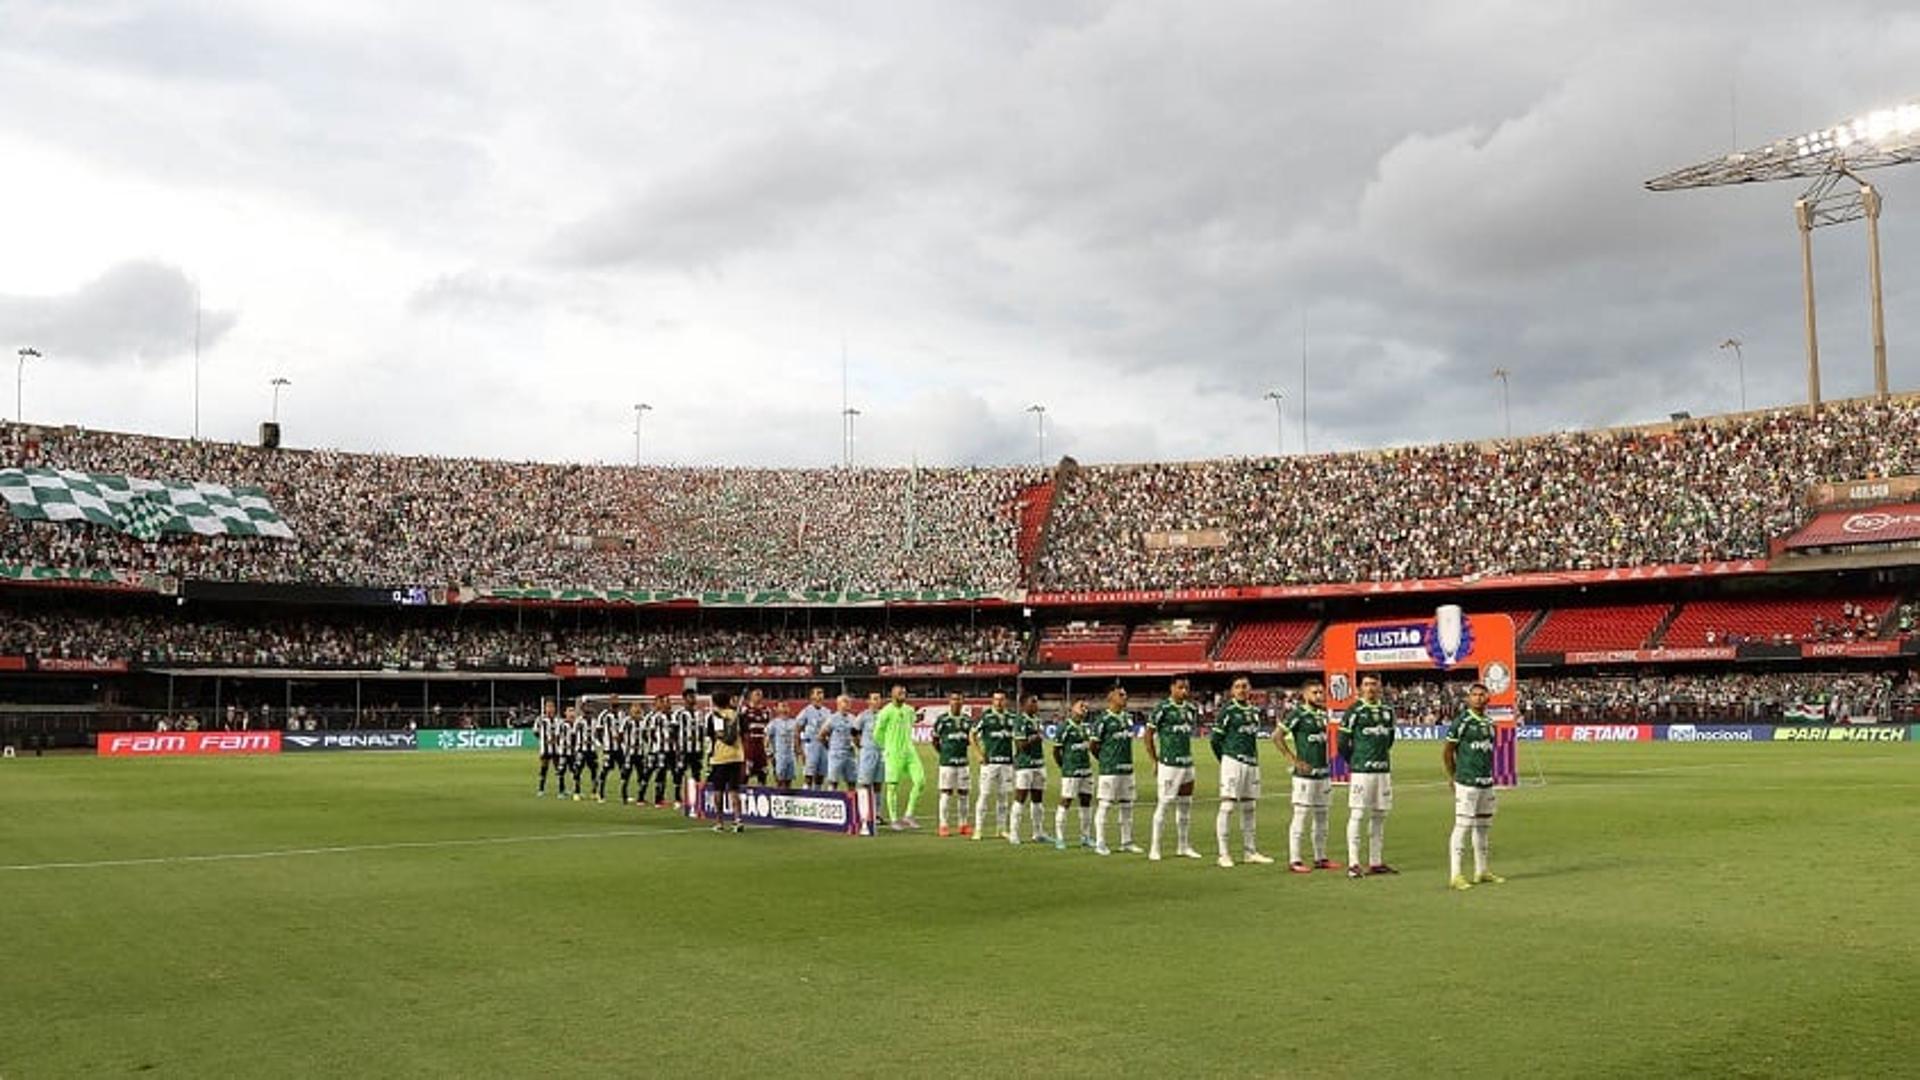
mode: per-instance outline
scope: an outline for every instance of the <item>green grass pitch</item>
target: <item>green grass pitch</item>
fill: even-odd
[[[1443,1076],[1912,1075],[1920,1048],[1920,750],[1904,745],[1526,746],[1522,770],[1543,766],[1548,784],[1503,794],[1493,864],[1510,882],[1456,895],[1443,887],[1451,808],[1433,743],[1401,746],[1387,848],[1404,876],[1353,883],[1336,874],[1145,859],[912,835],[857,839],[778,830],[718,837],[667,812],[535,799],[529,756],[363,754],[125,761],[73,757],[0,761],[0,1075],[316,1076],[647,1075]],[[1284,859],[1288,806],[1270,797],[1260,817],[1261,847]],[[1210,763],[1203,763],[1195,826],[1197,846],[1213,855]],[[1335,797],[1333,857],[1343,853],[1344,799]]]

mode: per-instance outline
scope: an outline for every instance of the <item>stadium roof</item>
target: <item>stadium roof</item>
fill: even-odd
[[[1775,140],[1767,144],[1678,169],[1646,181],[1646,188],[1656,192],[1797,178],[1812,179],[1843,171],[1856,172],[1920,160],[1920,98],[1894,107],[1877,110],[1833,126]]]

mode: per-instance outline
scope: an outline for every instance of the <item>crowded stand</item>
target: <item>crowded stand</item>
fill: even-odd
[[[1796,410],[1682,424],[1670,432],[1598,431],[1492,444],[1443,444],[1362,453],[1081,468],[1056,492],[1048,544],[1038,558],[1037,580],[1056,590],[1151,589],[1261,583],[1381,581],[1511,572],[1601,568],[1763,556],[1769,540],[1800,524],[1802,497],[1809,483],[1920,472],[1920,399],[1832,404],[1816,419]],[[1148,544],[1152,533],[1206,534],[1225,543]]]
[[[8,520],[0,528],[0,561],[62,567],[144,571],[205,580],[390,586],[402,584],[820,590],[1008,590],[1016,585],[1020,495],[1042,475],[1033,469],[795,469],[637,468],[283,450],[90,431],[0,424],[0,468],[52,467],[82,472],[262,487],[297,537],[294,541],[223,537],[173,537],[147,543],[110,527]]]
[[[154,665],[302,668],[545,670],[555,665],[800,664],[869,667],[896,664],[1012,664],[1020,661],[1025,642],[1017,628],[1003,624],[930,624],[905,626],[792,628],[776,630],[716,627],[646,628],[518,626],[511,620],[431,622],[398,618],[334,617],[304,614],[296,618],[182,618],[144,614],[99,615],[67,611],[10,612],[0,623],[0,656],[129,662]]]

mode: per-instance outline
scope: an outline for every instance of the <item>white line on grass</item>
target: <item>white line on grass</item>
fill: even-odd
[[[690,827],[667,829],[625,829],[554,834],[391,842],[367,844],[325,846],[250,852],[198,854],[102,860],[0,865],[0,871],[14,872],[224,862],[400,850],[502,845],[645,836],[689,835],[704,830]]]

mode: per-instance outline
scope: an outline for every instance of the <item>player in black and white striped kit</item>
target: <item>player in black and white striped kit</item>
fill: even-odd
[[[589,745],[588,766],[591,773],[592,788],[597,802],[605,803],[605,789],[611,773],[611,734],[615,713],[610,709],[602,709],[589,724]]]
[[[670,751],[673,756],[673,776],[677,800],[685,794],[687,777],[699,778],[702,774],[707,745],[707,725],[704,716],[696,709],[693,701],[688,695],[683,694],[675,697],[670,715]]]
[[[644,768],[639,749],[640,708],[638,703],[630,703],[625,711],[621,712],[615,717],[612,730],[617,764],[619,768],[621,781],[620,797],[622,805],[630,804],[631,778],[635,772]]]
[[[583,798],[585,790],[582,777],[583,772],[597,772],[597,763],[590,763],[591,747],[590,723],[577,707],[569,707],[566,711],[566,736],[565,750],[573,782],[572,800],[579,801]]]
[[[641,722],[640,726],[644,765],[636,798],[637,803],[644,806],[647,802],[647,789],[651,783],[659,793],[664,791],[665,777],[670,767],[666,752],[669,717],[663,710],[664,699],[656,697],[652,701]],[[661,805],[660,795],[656,793],[655,804]]]
[[[545,797],[549,770],[559,772],[561,793],[564,796],[565,768],[559,764],[558,739],[560,720],[555,714],[555,704],[550,700],[543,700],[542,713],[534,722],[533,727],[539,752],[537,797]]]

